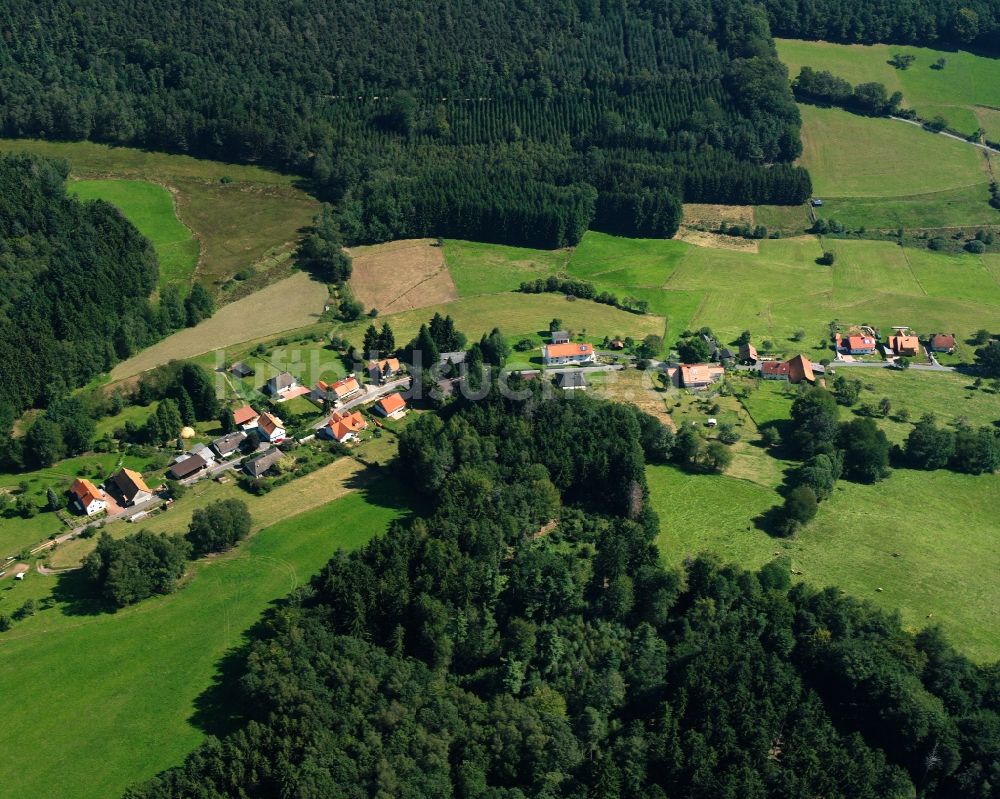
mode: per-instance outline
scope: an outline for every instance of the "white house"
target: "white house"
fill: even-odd
[[[578,364],[595,362],[595,352],[593,346],[588,343],[564,343],[562,344],[551,344],[543,347],[543,358],[545,365]]]
[[[89,480],[80,477],[72,484],[70,491],[78,508],[87,516],[92,516],[107,509],[107,499],[104,492],[95,487]]]
[[[257,428],[262,438],[272,443],[276,443],[282,440],[286,437],[286,432],[283,421],[278,417],[268,412],[264,412],[259,416]]]

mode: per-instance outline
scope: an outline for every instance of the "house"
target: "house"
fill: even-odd
[[[182,480],[191,477],[206,468],[208,464],[204,458],[199,454],[192,454],[175,464],[167,473],[168,477],[175,480]]]
[[[281,396],[293,389],[299,386],[297,379],[288,372],[283,372],[267,381],[262,388],[263,392],[271,396]]]
[[[368,424],[360,412],[333,412],[326,426],[320,431],[325,435],[340,443],[344,443],[357,438],[358,433],[368,428]]]
[[[92,516],[107,509],[107,496],[88,480],[80,477],[72,485],[69,490],[79,510],[87,516]]]
[[[551,344],[543,347],[543,360],[546,365],[556,365],[572,363],[590,363],[595,361],[595,354],[593,346],[588,343],[577,344],[573,343],[565,343],[561,344]]]
[[[619,351],[625,349],[625,343],[622,339],[616,338],[611,340],[609,344],[609,349]]]
[[[275,447],[269,449],[264,453],[244,462],[243,467],[249,476],[253,478],[259,478],[264,474],[276,463],[283,457],[283,453]]]
[[[798,384],[804,381],[812,383],[815,382],[815,375],[814,366],[810,360],[801,354],[798,354],[787,362],[788,369],[788,381],[793,384]]]
[[[286,432],[283,421],[278,417],[270,413],[264,412],[259,418],[257,428],[261,438],[273,443],[277,443],[286,437]]]
[[[252,429],[258,426],[259,413],[249,405],[246,404],[241,407],[233,410],[234,423],[245,431]]]
[[[407,408],[406,403],[402,395],[398,392],[394,392],[379,400],[375,404],[375,410],[382,415],[390,419],[397,419],[405,415]]]
[[[321,403],[328,398],[336,404],[343,402],[356,396],[363,392],[363,388],[355,376],[351,375],[328,385],[325,381],[320,380],[310,395],[314,401]]]
[[[212,465],[215,460],[215,453],[210,447],[210,445],[199,443],[192,447],[189,454],[201,456],[205,461],[207,465]]]
[[[703,364],[684,364],[679,367],[680,379],[680,385],[685,388],[702,388],[722,379],[725,373],[724,368],[716,364],[701,363]]]
[[[917,336],[899,334],[888,337],[888,346],[897,356],[906,357],[912,357],[920,355],[920,344]]]
[[[239,430],[212,441],[212,448],[220,458],[225,458],[237,451],[242,442],[247,438],[246,432]]]
[[[762,379],[769,380],[788,380],[790,367],[788,362],[772,361],[765,361],[760,363],[760,372]]]
[[[838,335],[838,347],[848,354],[855,355],[871,354],[875,352],[877,343],[873,337],[865,335],[854,335],[843,338]]]
[[[254,375],[255,371],[248,365],[242,362],[237,362],[232,364],[229,370],[231,374],[239,378],[246,378]]]
[[[953,353],[956,345],[956,341],[953,334],[935,334],[930,338],[929,345],[929,349],[933,352]]]
[[[377,361],[370,361],[368,365],[369,376],[372,382],[376,384],[381,384],[399,373],[401,369],[399,360],[395,358],[390,358]]]
[[[109,483],[122,498],[124,506],[132,506],[152,499],[153,493],[144,481],[141,474],[128,468],[124,468],[110,478]]]
[[[700,334],[702,339],[708,346],[711,360],[715,361],[719,361],[719,346],[717,341],[710,335],[704,333]]]
[[[440,353],[439,358],[439,365],[444,366],[449,364],[456,365],[464,363],[467,355],[466,351],[455,351],[453,352],[448,352]]]
[[[735,364],[736,360],[736,356],[732,350],[728,347],[724,347],[719,350],[718,354],[719,362],[724,366],[731,366]]]
[[[751,343],[747,342],[740,346],[739,355],[739,359],[741,363],[751,364],[755,364],[759,359],[758,353],[755,347]]]
[[[556,374],[555,379],[556,386],[564,391],[582,390],[586,390],[587,386],[584,372],[580,370],[566,370]]]
[[[564,344],[569,343],[570,339],[569,331],[560,330],[551,332],[551,344]]]

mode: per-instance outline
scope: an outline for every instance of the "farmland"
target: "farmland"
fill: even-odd
[[[431,240],[402,240],[382,245],[352,248],[353,271],[350,283],[355,296],[366,309],[376,308],[381,314],[391,314],[450,301],[457,297],[456,289],[443,258],[441,247]]]
[[[271,525],[231,553],[197,563],[182,590],[112,614],[92,614],[77,597],[74,577],[59,585],[55,604],[3,635],[0,682],[17,702],[9,705],[0,743],[9,761],[33,764],[0,791],[1,796],[53,796],[82,799],[120,795],[126,786],[177,763],[202,739],[204,732],[222,721],[197,699],[213,682],[224,654],[241,643],[243,635],[270,603],[306,582],[337,549],[358,547],[403,513],[401,487],[385,477],[362,490]],[[30,595],[40,600],[56,587],[56,578],[33,574],[22,584],[2,583],[0,605],[7,612]],[[85,731],[78,724],[85,717]]]

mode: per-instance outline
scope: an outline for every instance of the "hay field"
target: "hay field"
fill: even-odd
[[[376,308],[382,316],[444,303],[458,298],[458,293],[445,262],[443,249],[434,239],[411,239],[349,249],[353,262],[353,270],[350,284],[356,298],[368,309]]]

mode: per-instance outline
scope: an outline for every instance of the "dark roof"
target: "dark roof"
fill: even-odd
[[[458,351],[454,352],[448,352],[440,353],[440,363],[443,364],[449,362],[449,361],[456,364],[462,363],[465,361],[467,353],[464,351]]]
[[[254,370],[246,364],[242,362],[237,362],[230,367],[230,372],[239,377],[246,377],[254,374]]]
[[[168,472],[168,476],[174,479],[183,479],[188,477],[205,468],[207,464],[204,458],[200,455],[191,455],[191,456],[175,464]]]
[[[295,377],[287,372],[283,372],[267,381],[265,385],[266,390],[270,393],[274,393],[290,387],[296,382]]]
[[[579,370],[570,370],[568,371],[558,372],[555,377],[556,386],[563,389],[580,388],[585,388],[587,384],[583,371]]]
[[[130,502],[142,491],[150,491],[138,473],[131,472],[131,470],[124,468],[110,478],[110,482],[114,485],[125,499]],[[135,474],[139,478],[139,482],[131,475]]]
[[[228,455],[237,449],[242,441],[247,437],[244,431],[240,430],[219,438],[212,442],[212,446],[220,456]]]
[[[719,351],[719,355],[720,359],[725,360],[735,360],[735,355],[727,346]]]
[[[935,334],[931,339],[930,345],[932,349],[950,349],[955,347],[956,343],[954,335],[942,334]]]
[[[244,469],[253,477],[259,477],[267,471],[282,457],[283,453],[278,448],[272,448],[264,453],[244,463]]]

